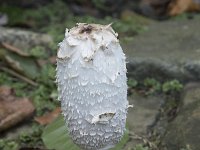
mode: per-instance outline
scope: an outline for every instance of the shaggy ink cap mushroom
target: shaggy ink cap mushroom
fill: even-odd
[[[117,38],[117,33],[115,33],[110,24],[106,25],[79,23],[70,30],[66,29],[65,37],[59,45],[59,49],[57,53],[57,79],[59,98],[58,98],[61,102],[62,113],[63,113],[70,135],[75,144],[86,150],[92,150],[109,149],[119,142],[124,133],[127,113],[127,108],[129,107],[127,99],[127,86],[126,67],[125,56]]]

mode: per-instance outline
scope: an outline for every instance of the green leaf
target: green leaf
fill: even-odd
[[[70,138],[68,134],[68,132],[66,126],[65,126],[63,117],[60,115],[55,121],[47,126],[44,131],[42,137],[43,141],[45,145],[48,149],[63,150],[69,149],[72,150],[80,150],[73,142]]]
[[[69,149],[72,150],[80,150],[80,148],[74,144],[70,137],[69,137],[67,129],[65,123],[64,125],[64,120],[62,116],[60,115],[55,121],[47,126],[44,130],[42,137],[43,141],[45,145],[48,149],[63,150]],[[121,139],[120,143],[117,144],[115,148],[111,149],[114,150],[121,150],[127,142],[129,138],[128,136],[128,132],[127,131],[122,139]]]

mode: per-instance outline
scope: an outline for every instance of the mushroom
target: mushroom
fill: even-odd
[[[61,102],[62,113],[64,116],[66,124],[73,142],[83,149],[88,150],[106,150],[115,146],[121,139],[125,131],[125,126],[128,106],[127,95],[127,83],[125,54],[124,54],[117,38],[118,34],[112,29],[111,24],[107,25],[79,23],[70,30],[66,29],[65,37],[59,45],[59,49],[57,53],[57,81],[59,97],[58,98]]]

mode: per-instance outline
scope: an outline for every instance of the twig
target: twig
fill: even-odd
[[[158,148],[154,143],[150,141],[146,138],[138,135],[133,132],[128,133],[130,134],[132,138],[136,140],[140,140],[144,142],[143,143],[148,145],[149,147],[155,149],[153,150],[158,150]]]
[[[20,55],[23,56],[27,56],[25,57],[29,56],[29,55],[18,48],[11,45],[7,43],[3,42],[1,42],[1,45],[5,48]]]
[[[14,71],[4,67],[0,67],[1,70],[6,72],[24,81],[33,86],[37,86],[39,85],[35,82],[25,77]]]

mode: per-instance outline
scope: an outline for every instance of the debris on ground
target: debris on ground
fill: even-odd
[[[46,125],[52,122],[59,116],[61,112],[61,108],[59,107],[57,107],[57,108],[53,110],[53,111],[46,114],[42,116],[36,117],[34,118],[36,122],[37,122],[42,125]]]
[[[163,1],[157,0],[142,0],[140,4],[140,8],[142,13],[143,14],[149,17],[151,17],[157,19],[163,19],[170,16],[174,16],[182,14],[188,12],[200,12],[200,1],[198,0],[161,0]]]
[[[16,97],[13,91],[13,89],[5,86],[1,86],[0,89],[0,132],[5,130],[16,125],[17,124],[29,118],[33,115],[35,109],[33,105],[29,99],[27,98],[20,98]]]

